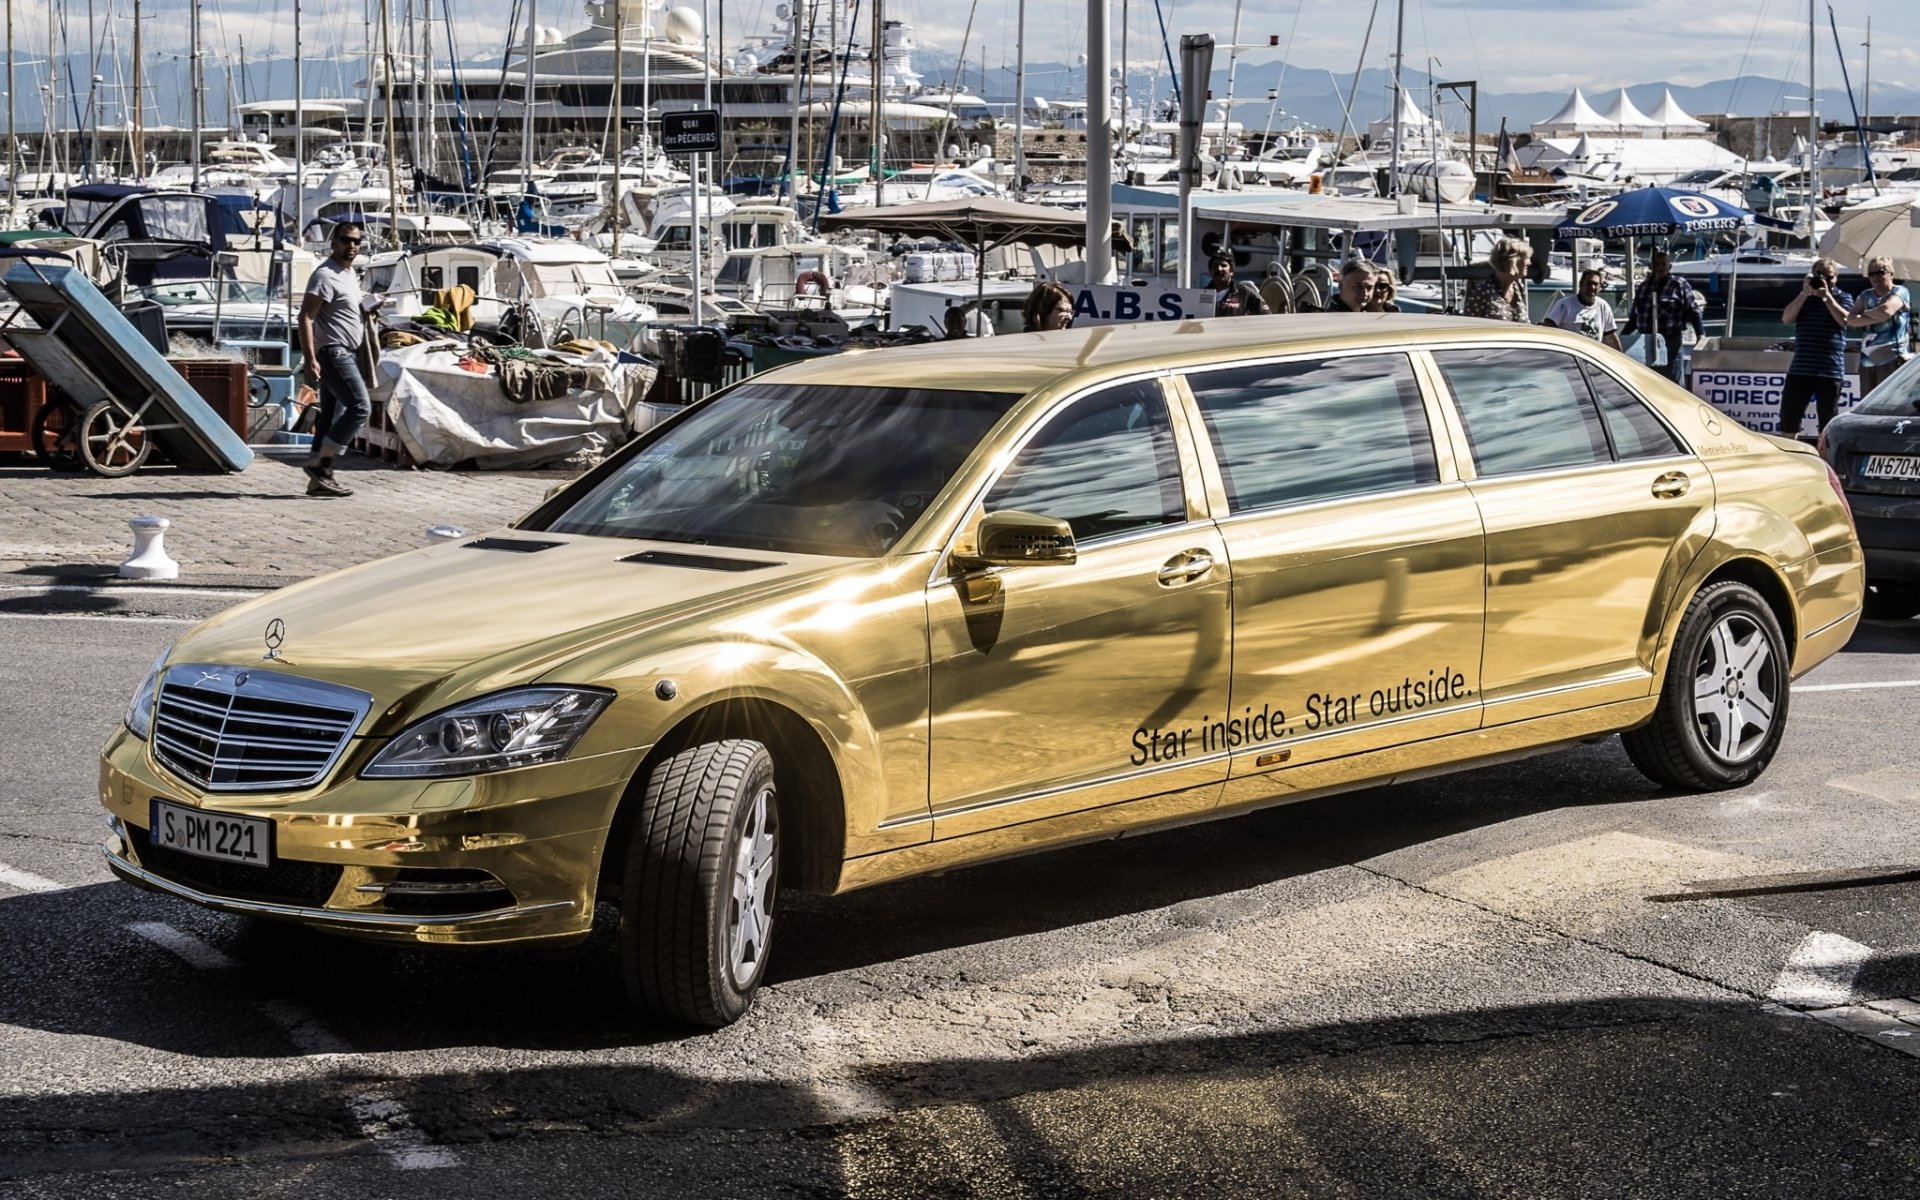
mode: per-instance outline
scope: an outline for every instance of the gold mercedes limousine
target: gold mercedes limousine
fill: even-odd
[[[111,819],[106,860],[123,879],[211,907],[377,938],[456,944],[584,937],[598,902],[618,905],[624,984],[646,1014],[717,1026],[745,1013],[765,972],[781,888],[832,893],[943,868],[1620,736],[1633,763],[1659,784],[1688,791],[1739,787],[1762,774],[1781,743],[1793,680],[1845,644],[1862,608],[1863,558],[1837,483],[1810,447],[1750,432],[1625,357],[1566,333],[1449,318],[1325,315],[1106,327],[823,358],[756,376],[674,416],[507,528],[367,563],[248,601],[191,630],[156,661],[103,752],[99,792]]]

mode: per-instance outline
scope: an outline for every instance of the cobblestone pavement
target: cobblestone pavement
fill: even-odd
[[[130,517],[149,515],[170,519],[166,548],[181,565],[181,582],[252,577],[267,585],[283,583],[424,545],[426,527],[445,522],[475,532],[498,527],[536,505],[551,487],[571,477],[568,472],[453,472],[398,469],[352,455],[340,462],[339,475],[356,493],[341,499],[308,498],[298,460],[257,453],[252,465],[238,474],[190,473],[168,466],[147,467],[122,479],[48,471],[23,456],[0,456],[0,569],[30,564],[76,568],[116,566],[131,550]]]

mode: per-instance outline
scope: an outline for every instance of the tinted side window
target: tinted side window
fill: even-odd
[[[1481,476],[1508,475],[1610,462],[1611,452],[1578,362],[1571,356],[1554,351],[1491,348],[1437,351],[1432,356],[1443,372],[1460,413]]]
[[[1187,516],[1165,400],[1157,383],[1146,382],[1123,385],[1081,398],[1049,420],[987,494],[985,511],[1022,510],[1069,521],[1077,539],[1083,541],[1144,528],[1183,523]]]
[[[1191,375],[1188,380],[1203,414],[1234,513],[1433,483],[1438,479],[1429,427],[1409,360],[1402,354],[1378,354],[1224,369]]]
[[[1643,401],[1612,376],[1584,362],[1582,366],[1599,406],[1616,458],[1621,461],[1668,456],[1685,452],[1668,429]]]

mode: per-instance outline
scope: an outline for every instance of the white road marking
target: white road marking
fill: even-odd
[[[67,886],[34,874],[11,867],[0,863],[0,883],[28,892],[48,892],[62,890]]]
[[[1866,682],[1839,684],[1795,685],[1791,690],[1795,693],[1848,691],[1859,690],[1894,689],[1920,687],[1920,679],[1899,681]]]
[[[1849,1004],[1854,980],[1872,953],[1870,948],[1837,934],[1815,931],[1805,937],[1788,958],[1768,995],[1769,1000],[1781,1005],[1798,1009],[1823,1009]]]
[[[398,1169],[435,1169],[456,1166],[458,1160],[451,1150],[433,1145],[413,1123],[404,1106],[382,1087],[372,1087],[349,1096],[347,1104],[363,1134],[385,1152]],[[294,1045],[310,1058],[335,1058],[354,1054],[352,1047],[301,1006],[285,1001],[266,1001],[258,1005],[259,1011],[280,1028]]]
[[[236,961],[220,950],[193,936],[164,923],[156,922],[137,922],[126,926],[130,931],[169,951],[198,969],[207,970],[225,970],[236,966]]]
[[[1763,1011],[1778,1015],[1813,1019],[1912,1056],[1920,1057],[1920,1004],[1904,1000],[1851,1002],[1854,980],[1872,952],[1870,948],[1837,934],[1816,931],[1809,933],[1795,949],[1776,980]]]

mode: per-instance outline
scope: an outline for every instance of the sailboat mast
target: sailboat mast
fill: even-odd
[[[535,79],[534,59],[537,33],[537,0],[528,0],[526,57],[524,67],[522,135],[521,142],[521,168],[523,179],[523,195],[532,189],[531,171],[533,163],[533,134]]]
[[[609,189],[610,202],[608,211],[612,222],[611,243],[611,255],[617,259],[620,251],[620,238],[622,191],[621,168],[623,148],[624,88],[623,70],[624,48],[624,13],[627,0],[613,0],[614,71],[613,76],[613,174]]]
[[[874,0],[870,51],[872,58],[870,96],[871,114],[870,132],[874,207],[881,207],[883,199],[883,150],[885,138],[885,126],[883,122],[884,40],[884,0]],[[1021,10],[1024,15],[1024,0],[1021,0]]]
[[[1014,187],[1017,192],[1024,187],[1025,171],[1024,139],[1025,121],[1025,94],[1024,53],[1026,26],[1026,0],[1018,0],[1017,15],[1016,48],[1015,142],[1014,151]],[[878,78],[876,73],[876,95]]]
[[[1402,130],[1402,65],[1403,61],[1405,0],[1399,0],[1392,90],[1393,98],[1392,139],[1390,159],[1388,194],[1391,198],[1400,194],[1400,173]]]
[[[192,127],[190,139],[190,177],[192,190],[199,191],[201,187],[201,132],[204,121],[204,74],[202,58],[200,9],[199,0],[192,0],[190,7],[190,92],[189,119]]]
[[[294,76],[295,97],[293,147],[294,172],[293,185],[295,239],[304,236],[304,188],[305,184],[304,135],[304,90],[302,33],[303,29],[302,0],[293,0]],[[291,303],[292,285],[291,270],[285,282]]]
[[[15,90],[14,73],[14,29],[12,0],[5,0],[5,63],[7,106],[7,165],[6,172],[9,202],[16,200],[15,189],[19,177],[14,94]],[[138,61],[138,44],[136,31],[135,55],[136,65]]]
[[[1808,142],[1809,164],[1809,180],[1807,204],[1807,233],[1810,245],[1816,237],[1817,205],[1820,197],[1819,174],[1820,147],[1817,108],[1817,83],[1816,0],[1808,0],[1809,92]]]
[[[144,131],[144,108],[141,0],[133,0],[132,61],[133,81],[132,85],[133,105],[130,124],[134,179],[144,178],[145,170]],[[12,141],[12,80],[9,72],[8,88],[9,102],[9,140]],[[12,0],[8,0],[9,21],[8,38],[9,62],[11,58],[12,36],[10,18]]]
[[[798,181],[800,110],[801,106],[800,61],[802,46],[801,25],[805,0],[792,0],[790,39],[790,55],[792,60],[791,109],[789,123],[789,147],[787,157],[787,177],[788,196],[798,203]]]
[[[392,39],[392,15],[389,0],[380,0],[380,12],[382,47],[382,78],[385,83],[383,113],[389,196],[389,217],[397,216],[401,209],[401,183],[398,166],[393,92],[395,83],[394,61]]]

